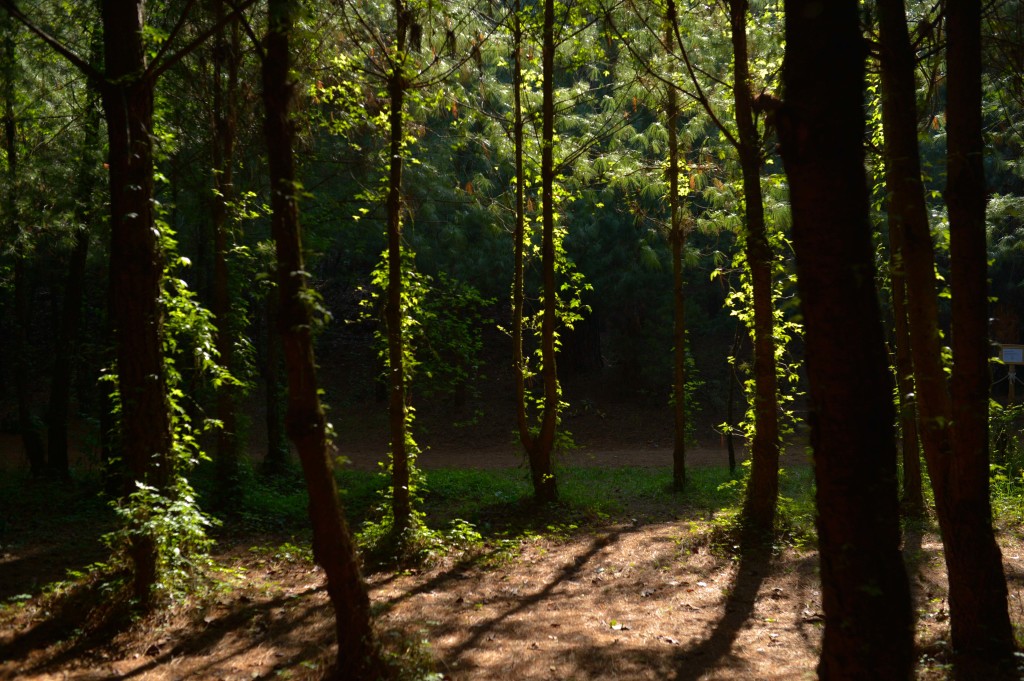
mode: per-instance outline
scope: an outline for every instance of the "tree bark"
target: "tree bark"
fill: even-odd
[[[326,420],[318,394],[312,338],[312,314],[308,304],[306,274],[302,256],[295,165],[293,155],[294,124],[290,118],[296,87],[292,79],[290,40],[297,4],[289,0],[269,0],[262,78],[271,191],[272,229],[278,262],[277,275],[280,298],[280,325],[288,377],[287,430],[297,449],[305,475],[309,497],[309,514],[313,525],[313,554],[326,573],[328,593],[335,611],[338,651],[336,675],[340,678],[376,678],[379,665],[371,630],[369,599],[359,568],[351,533],[341,513],[332,467],[329,461]]]
[[[17,206],[18,158],[17,125],[15,115],[15,73],[17,58],[15,49],[13,20],[5,10],[2,15],[2,51],[0,69],[2,73],[2,93],[4,108],[4,149],[6,156],[6,186],[4,194],[5,231],[16,244],[13,271],[16,324],[13,347],[15,362],[15,385],[18,408],[18,426],[23,446],[33,479],[40,477],[45,473],[45,453],[44,444],[32,408],[28,333],[31,320],[31,310],[27,263],[27,246],[22,235]]]
[[[901,558],[896,456],[890,377],[875,289],[863,145],[865,125],[863,107],[865,48],[859,26],[857,1],[844,0],[821,4],[810,0],[786,0],[786,52],[783,75],[786,102],[779,114],[779,132],[790,189],[799,290],[805,322],[806,351],[818,513],[819,548],[825,629],[818,674],[821,679],[908,679],[913,672],[913,624],[908,582]]]
[[[385,311],[389,366],[389,424],[392,473],[392,509],[395,532],[399,534],[410,525],[412,518],[412,503],[410,493],[410,465],[407,444],[407,417],[402,298],[403,290],[402,236],[401,229],[403,156],[404,152],[404,129],[403,122],[406,88],[405,55],[409,16],[403,0],[392,0],[396,22],[396,43],[387,85],[390,99],[389,123],[390,131],[390,163],[387,201],[388,284]]]
[[[541,373],[544,390],[542,415],[539,433],[528,451],[535,499],[539,503],[554,502],[558,495],[552,459],[553,448],[558,419],[559,397],[555,339],[556,321],[556,299],[554,227],[554,115],[554,0],[544,0],[544,13],[542,33],[542,143],[541,170],[542,234],[541,259],[543,290],[543,307],[541,325]]]
[[[928,232],[919,165],[912,160],[917,155],[914,57],[907,32],[902,0],[894,2],[883,0],[879,5],[881,60],[882,119],[885,140],[887,204],[890,258],[889,264],[894,322],[895,363],[900,425],[903,434],[902,455],[904,466],[903,506],[906,514],[917,518],[925,512],[921,487],[920,450],[910,324],[908,317],[908,297],[905,246],[908,222],[916,220],[915,233]]]
[[[213,193],[211,214],[214,255],[212,309],[217,327],[215,342],[221,365],[229,372],[234,371],[234,350],[236,331],[231,315],[229,253],[231,203],[234,198],[233,174],[235,131],[235,94],[238,78],[238,20],[218,31],[214,41],[212,171]],[[226,381],[217,390],[217,417],[222,425],[218,432],[216,456],[219,492],[217,502],[223,509],[235,509],[240,501],[241,491],[240,473],[241,455],[238,436],[237,401],[239,386]],[[224,0],[217,0],[214,9],[215,21],[219,24],[223,22],[225,14]]]
[[[533,435],[530,431],[527,410],[525,376],[527,368],[523,352],[523,328],[525,292],[524,257],[526,222],[524,145],[524,123],[522,105],[522,42],[523,34],[520,16],[521,9],[519,0],[517,0],[513,18],[513,141],[515,152],[515,182],[514,273],[512,311],[513,370],[515,382],[517,427],[521,444],[529,452],[533,446]]]
[[[680,166],[678,135],[679,112],[678,94],[674,85],[668,85],[666,94],[667,104],[666,120],[668,136],[669,162],[667,171],[669,187],[669,207],[670,215],[669,238],[672,256],[673,279],[673,398],[674,435],[673,446],[673,488],[678,491],[684,488],[686,480],[686,410],[685,395],[686,373],[686,339],[683,258],[687,237],[683,220],[679,188]],[[677,20],[674,3],[668,3],[665,44],[667,52],[672,55],[674,41],[673,31]]]
[[[69,478],[69,451],[68,432],[71,390],[78,343],[88,253],[92,230],[95,225],[94,196],[99,183],[96,169],[100,129],[99,111],[95,100],[90,96],[85,115],[81,155],[78,160],[75,215],[76,231],[64,287],[64,296],[61,320],[55,352],[48,413],[47,466],[49,473],[59,478]],[[97,64],[101,55],[102,45],[98,31],[93,38],[93,62]]]
[[[990,378],[989,367],[986,213],[986,194],[983,161],[982,102],[981,6],[972,0],[947,1],[947,182],[945,196],[949,216],[951,261],[950,280],[952,299],[952,437],[954,458],[951,462],[945,499],[937,500],[940,515],[948,518],[943,529],[950,537],[944,541],[950,588],[949,597],[953,646],[957,652],[989,661],[1011,662],[1015,647],[1014,634],[1008,614],[1007,591],[1000,549],[993,534],[989,489],[988,411]]]
[[[280,367],[283,360],[278,318],[279,300],[279,293],[275,288],[267,293],[265,305],[265,319],[267,338],[265,376],[265,389],[266,393],[265,412],[267,447],[264,463],[264,469],[267,474],[274,475],[282,473],[286,468],[289,455],[289,448],[282,420],[282,406],[284,399],[280,375]]]
[[[131,481],[152,486],[161,494],[169,494],[172,434],[162,346],[163,317],[160,303],[163,260],[153,214],[154,177],[151,133],[153,129],[153,82],[146,74],[146,47],[144,43],[144,0],[127,1],[104,0],[102,7],[106,77],[101,93],[108,127],[111,226],[110,275],[120,397],[123,451]],[[133,532],[130,551],[135,568],[134,595],[144,607],[150,603],[151,589],[156,579],[156,549],[153,539],[144,532]]]
[[[755,387],[754,404],[755,431],[751,449],[752,468],[744,508],[744,521],[754,529],[769,533],[773,529],[778,493],[779,439],[777,383],[774,332],[774,311],[772,297],[772,252],[767,237],[760,180],[760,145],[753,113],[746,33],[748,0],[730,0],[731,31],[734,57],[734,100],[736,113],[738,149],[742,174],[745,211],[744,249],[751,280],[753,303],[753,370]]]

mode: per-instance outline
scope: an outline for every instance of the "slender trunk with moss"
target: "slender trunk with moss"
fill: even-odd
[[[296,90],[292,70],[290,35],[299,4],[290,0],[270,0],[262,76],[272,209],[271,226],[276,247],[278,288],[280,297],[280,326],[288,377],[287,430],[298,451],[306,479],[313,532],[314,557],[326,573],[328,594],[335,611],[338,651],[336,675],[354,679],[377,678],[379,670],[378,657],[372,634],[369,597],[360,571],[351,534],[342,514],[328,449],[325,415],[319,398],[312,338],[313,322],[302,255],[295,162],[293,156],[294,124],[291,117]]]

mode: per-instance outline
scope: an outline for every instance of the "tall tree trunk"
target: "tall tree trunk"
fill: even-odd
[[[86,110],[81,154],[78,160],[75,215],[76,233],[65,280],[63,307],[55,352],[48,413],[47,462],[49,473],[63,479],[69,477],[69,454],[68,429],[70,414],[70,399],[81,317],[88,252],[92,229],[95,224],[94,195],[99,185],[99,178],[96,171],[100,129],[99,111],[96,103],[91,97]],[[97,31],[93,36],[92,63],[99,64],[103,44]]]
[[[280,325],[288,376],[287,430],[297,449],[305,475],[309,497],[309,514],[312,522],[314,556],[326,573],[328,593],[335,611],[338,644],[337,675],[348,679],[376,678],[378,663],[371,630],[369,598],[360,572],[350,531],[342,515],[328,450],[325,416],[318,395],[312,336],[312,314],[307,301],[307,286],[302,256],[295,165],[293,155],[294,124],[290,117],[296,88],[292,78],[289,38],[298,7],[292,0],[269,0],[262,77],[271,192],[272,228],[278,262],[277,277],[280,296]]]
[[[153,82],[146,74],[144,1],[103,0],[102,7],[106,77],[101,91],[108,129],[111,224],[110,273],[122,423],[121,433],[124,455],[131,480],[151,486],[161,494],[169,494],[171,435],[170,415],[162,347],[163,318],[160,303],[163,261],[153,215],[154,177],[151,134],[153,129]],[[143,606],[148,605],[156,578],[156,546],[147,532],[133,532],[130,551],[134,566],[134,595]]]
[[[217,328],[215,339],[221,365],[230,372],[234,370],[234,350],[236,331],[231,315],[230,282],[228,255],[230,248],[230,217],[231,203],[234,199],[233,173],[235,132],[235,93],[238,77],[238,20],[218,31],[214,42],[212,171],[213,177],[212,226],[214,249],[214,264],[212,306]],[[237,413],[238,385],[225,381],[217,390],[217,418],[222,423],[218,433],[216,455],[219,506],[226,509],[237,508],[241,494],[240,468],[241,460]],[[223,22],[225,14],[224,0],[217,0],[213,11],[218,24]]]
[[[889,265],[894,323],[895,362],[899,416],[903,436],[902,449],[904,480],[902,502],[905,513],[911,517],[920,517],[924,511],[920,463],[920,445],[908,309],[908,294],[905,256],[906,220],[922,221],[927,232],[927,216],[924,210],[922,187],[919,179],[920,167],[916,168],[918,181],[908,180],[915,169],[908,156],[916,151],[916,113],[914,75],[914,56],[907,37],[905,16],[901,19],[893,13],[904,14],[902,0],[897,0],[898,8],[880,1],[882,115],[886,157],[885,162],[890,260]],[[893,26],[893,21],[902,21],[902,41],[898,26]]]
[[[906,303],[907,288],[905,275],[902,270],[901,243],[897,236],[900,230],[889,230],[890,252],[889,266],[894,322],[895,369],[898,398],[896,402],[901,434],[901,458],[903,465],[903,481],[901,493],[901,505],[904,515],[911,518],[922,518],[925,512],[921,463],[921,452],[916,401],[914,390],[913,371]]]
[[[150,485],[162,493],[168,493],[171,440],[170,413],[164,373],[162,346],[162,312],[159,305],[163,264],[153,216],[153,166],[151,132],[153,128],[153,82],[145,77],[144,1],[120,2],[105,0],[102,6],[106,74],[108,78],[103,87],[103,102],[107,120],[108,133],[111,221],[110,274],[120,397],[122,409],[122,444],[128,472],[133,481]],[[133,532],[130,551],[134,566],[134,594],[141,604],[148,606],[156,579],[156,548],[152,537],[143,532]]]
[[[521,9],[519,0],[517,0],[513,18],[513,141],[515,152],[515,183],[514,271],[512,317],[513,370],[515,380],[516,408],[517,427],[521,444],[529,453],[533,448],[534,435],[530,431],[527,410],[525,376],[527,368],[523,351],[523,328],[525,289],[524,258],[526,223],[524,148],[524,123],[522,105],[522,64],[523,34],[520,16]]]
[[[557,500],[557,488],[552,459],[553,448],[558,419],[559,397],[555,339],[556,325],[556,307],[554,207],[554,51],[554,0],[544,0],[544,14],[542,36],[542,153],[541,161],[542,203],[542,258],[543,306],[541,328],[541,372],[544,389],[542,418],[539,432],[529,452],[530,467],[535,499],[542,504]]]
[[[989,368],[986,209],[982,124],[981,6],[972,0],[947,1],[947,184],[945,193],[950,227],[953,368],[951,381],[953,456],[945,499],[937,500],[940,514],[949,517],[943,529],[950,534],[945,546],[950,588],[949,597],[953,646],[958,653],[1010,663],[1015,646],[1014,633],[1008,616],[1007,591],[1000,550],[993,533],[989,489],[988,410],[990,377]]]
[[[396,20],[396,41],[391,73],[388,74],[390,145],[390,163],[387,202],[388,285],[385,311],[389,366],[389,424],[392,473],[392,511],[394,519],[394,530],[399,533],[410,525],[412,517],[412,506],[410,494],[410,465],[407,444],[407,417],[402,298],[402,240],[401,227],[404,132],[403,120],[406,88],[405,55],[409,16],[403,0],[394,0],[393,4]]]
[[[666,120],[668,135],[669,159],[668,170],[670,223],[669,235],[672,257],[673,279],[673,405],[674,427],[673,458],[673,488],[678,491],[684,488],[686,480],[686,421],[685,386],[686,382],[685,313],[683,258],[686,242],[686,235],[679,192],[680,166],[678,135],[679,112],[678,94],[674,85],[668,85],[666,94],[667,102]],[[665,44],[666,51],[671,55],[673,51],[674,41],[673,33],[677,20],[674,3],[669,3],[667,9]]]
[[[281,382],[280,369],[283,360],[278,318],[279,300],[279,293],[275,288],[267,293],[265,311],[267,337],[265,375],[265,418],[267,441],[267,449],[264,462],[264,469],[267,474],[275,475],[283,472],[287,466],[289,450],[282,420],[282,406],[284,399]]]
[[[864,170],[864,43],[860,32],[857,0],[838,0],[824,4],[808,0],[786,0],[786,48],[783,77],[786,102],[778,116],[784,163],[790,186],[799,290],[805,322],[807,367],[815,469],[820,562],[825,631],[818,673],[820,679],[908,679],[913,669],[913,626],[908,582],[901,558],[896,453],[890,378],[874,282],[868,199]]]
[[[730,0],[731,31],[734,57],[734,96],[745,209],[745,253],[751,279],[754,318],[753,331],[754,414],[755,430],[751,451],[752,466],[743,516],[748,526],[763,531],[773,530],[778,491],[779,440],[777,384],[774,331],[774,311],[772,297],[772,253],[767,237],[760,180],[760,146],[753,112],[746,36],[748,0]]]
[[[949,158],[947,197],[950,216],[954,370],[951,394],[942,365],[932,242],[924,197],[917,142],[913,55],[902,0],[881,0],[878,4],[885,84],[883,107],[888,172],[893,178],[890,201],[896,208],[894,229],[902,230],[914,375],[925,455],[933,487],[948,576],[952,639],[955,651],[1006,660],[1014,647],[1007,607],[1007,594],[999,549],[993,534],[988,493],[987,405],[988,396],[986,251],[984,225],[985,202],[980,121],[980,18],[969,4],[950,3],[948,56]]]
[[[41,477],[45,469],[45,453],[43,441],[32,412],[31,388],[28,334],[31,316],[29,285],[27,274],[27,245],[22,238],[17,206],[18,164],[17,127],[15,115],[15,73],[17,56],[15,49],[13,21],[6,10],[1,16],[2,44],[0,71],[4,113],[4,149],[6,156],[6,186],[4,194],[5,230],[11,240],[16,243],[14,266],[15,330],[13,348],[15,360],[15,384],[18,407],[18,424],[24,450],[29,464],[32,477]]]

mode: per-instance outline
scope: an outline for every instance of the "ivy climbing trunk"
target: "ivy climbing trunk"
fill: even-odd
[[[292,79],[290,36],[299,4],[290,0],[269,0],[267,33],[264,40],[265,55],[262,68],[263,95],[271,193],[271,226],[276,248],[280,313],[279,320],[288,378],[288,401],[286,428],[297,449],[305,476],[309,498],[309,514],[312,521],[314,557],[326,574],[328,594],[335,612],[338,653],[335,677],[356,679],[377,678],[380,668],[372,634],[368,593],[360,572],[352,536],[342,515],[329,454],[325,415],[319,399],[312,336],[312,316],[302,255],[295,162],[293,156],[294,124],[291,117],[296,86]]]
[[[680,203],[680,156],[678,138],[679,112],[678,95],[675,85],[668,85],[666,89],[666,124],[668,136],[669,163],[667,170],[669,189],[669,209],[670,213],[669,238],[672,258],[673,280],[672,288],[673,306],[673,403],[674,429],[673,454],[673,488],[678,491],[684,488],[686,480],[686,415],[685,392],[686,374],[685,351],[685,308],[683,258],[687,238]],[[677,23],[675,3],[668,3],[665,42],[666,51],[672,55],[674,43],[674,29]]]
[[[541,503],[556,501],[558,494],[552,458],[559,408],[559,389],[556,362],[556,300],[554,224],[555,218],[554,180],[555,176],[554,157],[554,0],[544,0],[544,11],[542,35],[542,138],[541,173],[542,231],[541,260],[543,286],[541,332],[541,373],[544,391],[540,429],[529,452],[530,467],[535,499]]]
[[[953,461],[949,461],[943,498],[935,497],[942,528],[948,576],[952,640],[956,652],[981,660],[1002,662],[1011,670],[1015,645],[1013,628],[1008,615],[1007,590],[1000,549],[993,533],[989,489],[988,411],[990,378],[989,367],[986,213],[986,193],[983,161],[982,102],[981,5],[971,0],[947,0],[947,182],[945,195],[949,218],[953,369],[951,381]]]
[[[144,0],[128,1],[103,0],[102,9],[106,79],[102,86],[102,98],[107,123],[111,218],[110,281],[120,399],[122,448],[130,481],[126,492],[131,493],[137,483],[149,485],[162,495],[169,495],[172,436],[162,343],[163,318],[160,303],[163,260],[153,212],[154,182],[152,134],[153,122],[154,83],[147,71]],[[144,531],[132,531],[130,552],[134,565],[134,595],[144,606],[149,604],[156,578],[156,547],[153,538]]]
[[[751,450],[752,467],[744,507],[744,518],[749,528],[767,532],[773,530],[778,491],[779,437],[778,410],[778,384],[776,370],[772,289],[772,251],[768,240],[760,181],[760,145],[754,115],[750,84],[747,39],[747,14],[749,7],[747,0],[729,0],[734,66],[734,101],[737,126],[737,146],[742,174],[745,217],[744,249],[751,281],[753,312],[754,435]]]
[[[779,114],[779,135],[790,191],[799,291],[804,318],[811,432],[814,461],[822,596],[825,630],[818,670],[819,679],[909,679],[913,669],[913,623],[908,580],[901,558],[896,452],[890,377],[875,286],[863,144],[865,125],[863,104],[865,53],[856,0],[821,3],[810,0],[786,0],[786,47],[783,76],[786,100]]]
[[[395,533],[399,534],[410,525],[412,518],[412,503],[410,495],[410,466],[407,436],[406,372],[404,363],[402,248],[401,218],[404,141],[404,128],[403,123],[406,89],[405,55],[409,18],[408,11],[403,0],[393,0],[396,25],[395,52],[392,58],[387,83],[390,102],[389,119],[390,137],[388,192],[386,201],[388,278],[385,311],[387,334],[389,381],[389,422],[392,475],[392,509]]]
[[[239,44],[238,23],[236,19],[217,31],[213,48],[213,133],[211,143],[213,195],[212,199],[211,222],[214,251],[212,311],[216,321],[215,342],[221,366],[230,373],[234,368],[235,324],[231,317],[230,282],[228,255],[231,245],[230,211],[234,195],[233,174],[236,119],[235,101],[238,78]],[[224,509],[235,509],[240,501],[241,491],[240,470],[241,458],[237,412],[238,385],[226,380],[217,389],[217,417],[221,424],[217,438],[216,452],[218,493],[216,502]],[[225,0],[215,0],[214,13],[217,24],[223,24],[225,15]]]

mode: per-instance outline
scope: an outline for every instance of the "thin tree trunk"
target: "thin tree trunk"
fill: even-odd
[[[21,227],[19,222],[17,202],[18,166],[17,129],[14,104],[16,59],[13,21],[5,10],[2,15],[2,51],[0,69],[2,73],[2,95],[4,102],[4,149],[6,156],[6,186],[4,194],[5,231],[17,245],[14,258],[15,331],[13,349],[15,359],[15,385],[18,408],[18,424],[24,450],[29,464],[32,477],[42,477],[45,469],[45,453],[43,441],[32,412],[31,387],[28,334],[31,317],[31,310],[26,258],[28,249],[20,235]]]
[[[271,475],[281,474],[286,468],[289,454],[289,450],[282,420],[282,406],[284,399],[281,382],[280,369],[283,360],[278,318],[279,300],[279,293],[275,288],[267,293],[265,308],[267,338],[265,376],[265,390],[266,394],[265,413],[267,448],[264,463],[264,471]]]
[[[772,253],[767,237],[760,180],[760,155],[758,134],[753,115],[746,37],[748,0],[730,0],[731,29],[734,58],[734,96],[745,209],[745,253],[751,279],[754,318],[753,333],[754,356],[753,367],[755,388],[754,401],[755,432],[751,449],[752,466],[744,510],[745,522],[754,529],[767,532],[773,529],[778,490],[779,438],[777,385],[774,332],[774,311],[772,297]]]
[[[907,211],[912,205],[917,212],[923,207],[915,200],[909,205],[906,192],[916,191],[914,183],[906,183],[904,173],[913,171],[906,159],[908,140],[900,140],[897,134],[907,134],[898,126],[916,125],[914,111],[906,112],[901,107],[914,106],[913,56],[908,37],[906,44],[896,45],[889,13],[895,9],[880,6],[882,51],[881,58],[882,115],[886,144],[886,189],[888,196],[887,210],[890,227],[888,231],[890,256],[889,265],[894,323],[895,364],[900,426],[903,435],[902,452],[904,479],[902,501],[904,513],[910,517],[920,517],[924,512],[920,460],[920,444],[907,299],[907,278],[905,266],[905,228],[902,222],[907,219],[921,219],[920,214],[911,218]],[[902,32],[906,36],[905,17]],[[918,182],[916,190],[920,194],[921,188]],[[899,12],[903,12],[901,0]]]
[[[949,518],[944,529],[951,535],[945,545],[949,587],[952,639],[955,651],[985,660],[1010,663],[1015,648],[1014,633],[1008,614],[1007,591],[1000,549],[993,534],[989,490],[988,413],[990,375],[989,371],[987,253],[985,224],[986,196],[983,161],[982,104],[981,6],[972,0],[947,1],[947,80],[947,184],[945,193],[950,227],[953,368],[951,381],[953,458],[950,467],[948,498],[936,503]]]
[[[77,229],[65,280],[63,307],[55,354],[48,412],[47,462],[49,473],[63,479],[69,477],[69,456],[68,429],[70,413],[70,399],[81,317],[89,244],[96,217],[93,210],[94,196],[99,184],[96,153],[99,148],[100,120],[96,102],[90,99],[85,116],[82,149],[78,162],[76,193],[75,221]],[[93,63],[98,63],[101,56],[102,45],[98,31],[93,38]]]
[[[556,501],[558,494],[552,459],[553,448],[558,419],[559,397],[555,341],[556,315],[556,300],[554,226],[554,50],[554,0],[545,0],[542,39],[542,156],[541,160],[542,204],[542,249],[543,309],[541,327],[541,372],[544,389],[542,419],[539,433],[529,454],[535,499],[540,503]]]
[[[106,76],[102,91],[108,131],[111,225],[110,273],[122,423],[121,433],[125,461],[133,481],[154,487],[162,495],[170,493],[171,462],[169,457],[172,439],[162,344],[163,319],[160,303],[163,262],[153,215],[154,178],[151,134],[153,129],[153,81],[145,75],[144,2],[104,0],[102,7]],[[156,579],[156,546],[147,532],[133,532],[130,550],[135,569],[134,595],[144,607],[150,603],[151,589]]]
[[[395,533],[401,533],[412,522],[412,504],[410,496],[410,469],[406,418],[407,414],[405,377],[402,296],[402,240],[401,227],[404,130],[403,121],[406,86],[404,62],[408,27],[408,12],[402,0],[393,0],[396,22],[396,43],[391,72],[388,76],[390,143],[390,164],[387,203],[388,283],[385,311],[389,366],[389,424],[392,473],[392,509]]]
[[[291,0],[269,0],[263,71],[263,97],[266,113],[265,125],[271,186],[272,226],[278,264],[277,277],[280,296],[280,325],[288,376],[287,430],[299,453],[309,493],[309,512],[312,523],[314,556],[326,573],[328,593],[335,611],[338,652],[336,675],[348,679],[376,678],[378,660],[372,636],[368,594],[359,569],[352,538],[342,514],[328,451],[326,420],[318,394],[312,338],[312,314],[306,301],[307,287],[302,256],[295,165],[293,155],[294,125],[290,118],[296,87],[291,78],[291,55],[289,39],[297,7]]]
[[[786,102],[779,114],[779,132],[790,189],[800,299],[805,321],[807,368],[815,469],[820,563],[825,630],[818,673],[820,679],[909,679],[913,668],[913,625],[908,581],[901,557],[896,455],[891,386],[874,280],[867,187],[864,172],[864,52],[856,0],[838,0],[824,4],[806,0],[786,0],[786,51],[783,78]]]
[[[238,76],[238,27],[236,20],[217,32],[214,47],[212,171],[213,177],[212,226],[214,248],[214,265],[212,307],[217,327],[215,339],[220,364],[229,372],[234,370],[234,350],[236,331],[231,317],[230,278],[228,259],[230,232],[230,207],[234,197],[233,175],[235,130],[235,92]],[[220,490],[217,501],[221,508],[230,509],[237,507],[241,493],[240,469],[241,455],[238,435],[237,402],[238,385],[226,381],[217,389],[217,418],[222,424],[218,433],[216,454],[218,483]],[[225,13],[224,0],[216,0],[214,15],[218,24],[223,21]],[[230,30],[231,40],[226,39]]]
[[[525,372],[527,368],[523,352],[523,327],[525,288],[524,278],[524,250],[526,226],[524,147],[524,125],[521,96],[522,84],[522,42],[523,34],[520,17],[521,6],[517,0],[513,20],[513,140],[515,152],[515,176],[516,180],[514,246],[514,271],[512,317],[513,369],[515,379],[516,409],[517,426],[521,444],[528,452],[532,450],[534,438],[529,427],[526,399]]]
[[[898,395],[897,404],[901,435],[901,457],[903,465],[903,480],[901,496],[901,505],[904,515],[910,518],[922,518],[925,512],[921,463],[921,453],[916,402],[914,391],[913,372],[906,304],[906,280],[902,270],[901,255],[902,244],[894,236],[899,230],[889,230],[890,252],[889,270],[892,290],[892,305],[894,320],[895,370]]]
[[[680,170],[678,135],[679,110],[677,90],[673,84],[667,87],[667,122],[669,154],[668,174],[670,219],[669,236],[672,256],[673,278],[673,405],[674,427],[673,458],[673,488],[678,491],[684,488],[686,480],[686,412],[685,393],[686,375],[685,352],[685,308],[683,258],[686,242],[685,228],[683,224],[679,190]],[[672,55],[674,42],[673,30],[676,24],[675,3],[669,3],[667,10],[665,45],[667,52]]]

